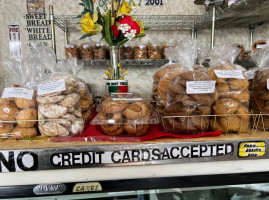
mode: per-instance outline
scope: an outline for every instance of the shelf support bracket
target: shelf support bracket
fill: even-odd
[[[65,20],[64,25],[65,23],[64,33],[65,45],[69,44],[68,43],[68,33],[67,24],[67,20]]]
[[[197,38],[197,30],[196,23],[196,19],[193,20],[192,34],[192,38],[198,39]]]
[[[250,33],[250,50],[252,48],[253,40],[254,29],[254,25],[252,23],[249,27]]]
[[[52,47],[55,53],[56,59],[57,62],[56,44],[55,34],[55,30],[54,17],[53,6],[50,5],[49,8],[49,16],[51,29],[52,41]]]

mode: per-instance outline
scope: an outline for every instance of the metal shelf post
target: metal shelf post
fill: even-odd
[[[50,5],[49,8],[49,13],[50,19],[49,17],[50,21],[51,28],[52,42],[52,47],[54,51],[56,56],[56,60],[57,60],[56,45],[55,30],[54,17],[53,6]]]

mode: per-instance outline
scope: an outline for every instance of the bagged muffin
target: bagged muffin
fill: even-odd
[[[76,59],[72,59],[59,63],[53,63],[49,66],[47,66],[46,70],[51,72],[46,76],[39,77],[42,78],[38,85],[37,95],[38,111],[38,120],[39,118],[38,126],[42,136],[47,136],[51,137],[56,136],[68,136],[77,135],[83,132],[84,125],[84,121],[82,117],[81,107],[80,102],[80,95],[79,84],[80,80],[75,75],[82,66],[75,64]],[[49,49],[48,47],[42,46],[41,50],[44,49]]]
[[[160,59],[164,58],[162,56],[162,48],[160,46],[153,42],[152,42],[147,45],[148,51],[148,58],[151,59]]]
[[[269,45],[267,45],[263,48],[257,50],[251,54],[251,59],[256,62],[258,68],[255,72],[252,89],[253,98],[253,102],[252,107],[254,113],[256,113],[269,114],[269,97],[268,93],[269,83]],[[262,116],[262,120],[261,118],[258,123],[258,128],[261,130],[266,129],[264,130],[269,130],[269,117],[265,115],[266,116]]]
[[[238,65],[233,64],[234,60],[239,55],[240,49],[235,46],[227,44],[217,44],[211,52],[210,60],[211,59],[210,66],[208,73],[216,83],[216,93],[213,106],[212,107],[212,114],[218,116],[210,118],[210,125],[213,130],[216,131],[222,130],[226,133],[233,133],[248,132],[249,122],[250,117],[249,106],[250,93],[248,88],[249,84],[248,80],[245,75],[245,69]]]
[[[184,40],[179,44],[177,53],[179,57],[178,58],[178,62],[183,69],[170,81],[167,94],[167,104],[165,107],[163,115],[163,122],[165,130],[172,133],[179,134],[197,134],[203,132],[207,130],[209,125],[209,115],[211,111],[211,106],[214,100],[215,83],[209,75],[201,71],[193,70],[193,66],[195,62],[197,55],[197,48],[196,41],[188,40]]]
[[[99,43],[101,44],[97,44],[93,46],[93,52],[95,61],[96,60],[106,60],[107,58],[107,48],[103,45],[105,44]]]
[[[134,58],[133,47],[128,44],[125,43],[123,46],[123,55],[124,59],[133,59]]]

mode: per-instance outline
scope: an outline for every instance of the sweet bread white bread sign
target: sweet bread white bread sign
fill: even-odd
[[[22,52],[21,51],[21,43],[20,28],[19,23],[15,22],[16,23],[10,23],[8,24],[9,36],[10,55],[10,58],[15,58],[20,59],[21,57]]]

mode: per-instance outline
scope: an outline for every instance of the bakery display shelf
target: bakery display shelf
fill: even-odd
[[[251,25],[259,25],[263,23],[268,23],[269,21],[268,15],[269,9],[269,0],[239,0],[229,6],[223,9],[219,8],[216,17],[216,28],[231,28],[248,27]],[[211,22],[209,21],[203,21],[202,23],[197,26],[199,26],[203,28],[207,28],[211,26]]]
[[[203,21],[205,20],[205,16],[201,15],[137,15],[136,18],[143,21],[144,26],[149,26],[151,31],[152,30],[191,30],[194,28],[195,24],[199,24]],[[67,31],[69,32],[80,31],[76,28],[78,24],[80,19],[75,15],[57,15],[54,17],[55,25],[56,25],[61,29],[66,32]]]
[[[20,141],[10,140],[1,141],[0,152],[0,172],[12,172],[31,171],[50,170],[71,169],[116,167],[129,166],[140,166],[163,165],[210,162],[229,161],[241,161],[250,160],[269,159],[269,148],[266,147],[269,142],[269,132],[254,131],[253,134],[224,134],[218,137],[206,137],[187,139],[176,139],[170,138],[136,142],[98,142],[98,138],[87,137],[73,142],[52,142],[48,139],[44,138],[39,140],[24,140]]]

